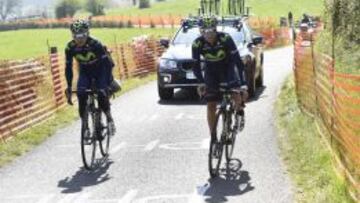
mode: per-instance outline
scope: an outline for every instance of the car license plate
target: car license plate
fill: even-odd
[[[187,72],[186,75],[186,79],[196,79],[196,78],[193,72]]]

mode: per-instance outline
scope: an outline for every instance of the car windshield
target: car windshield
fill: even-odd
[[[193,27],[195,28],[188,29],[187,32],[183,32],[183,28],[180,30],[174,39],[173,42],[174,45],[181,44],[192,44],[195,39],[200,36],[200,32],[198,27]],[[245,38],[244,35],[243,31],[237,31],[237,29],[232,27],[224,27],[220,26],[216,29],[219,31],[227,33],[232,37],[236,44],[239,44],[243,42]]]

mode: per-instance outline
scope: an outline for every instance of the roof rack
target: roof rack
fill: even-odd
[[[219,24],[219,26],[232,26],[236,28],[241,29],[242,25],[242,22],[247,19],[247,16],[229,16],[231,15],[227,16],[217,17]],[[183,26],[186,30],[187,29],[198,26],[198,22],[201,17],[202,16],[190,16],[188,17],[183,19],[182,22],[182,28]]]

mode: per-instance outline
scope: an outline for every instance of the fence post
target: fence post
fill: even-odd
[[[122,62],[124,68],[123,72],[124,70],[124,76],[126,79],[129,78],[128,68],[127,65],[125,56],[124,51],[125,53],[124,49],[124,45],[121,45],[120,50]]]
[[[334,132],[335,116],[334,114],[336,113],[335,108],[335,67],[335,61],[332,57],[331,59],[331,63],[330,64],[329,71],[331,83],[331,103],[332,107],[331,124],[331,128],[332,132]],[[333,146],[333,133],[330,133],[330,138],[331,146]]]
[[[54,90],[54,95],[56,108],[57,108],[63,105],[65,101],[63,89],[61,82],[60,71],[59,58],[58,54],[57,47],[51,47],[50,50],[50,63],[52,78]]]

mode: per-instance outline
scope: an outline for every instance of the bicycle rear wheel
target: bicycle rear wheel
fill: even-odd
[[[87,170],[91,170],[95,167],[96,151],[96,134],[95,127],[96,129],[95,123],[96,125],[95,116],[91,113],[90,112],[88,108],[86,110],[85,117],[82,121],[81,140],[81,150],[82,158],[84,166]]]
[[[100,129],[99,135],[100,137],[99,141],[100,151],[103,157],[107,156],[109,152],[110,138],[113,132],[110,132],[109,124],[108,123],[106,117],[104,113],[100,113],[99,116],[100,116],[99,121],[100,121],[99,124],[100,125],[98,129]]]
[[[212,131],[217,133],[215,134],[217,135],[212,135],[210,142],[209,154],[209,158],[208,160],[210,177],[213,178],[219,175],[219,170],[221,162],[223,150],[223,146],[222,135],[224,133],[225,127],[225,115],[223,111],[219,110],[216,115],[215,129]]]

